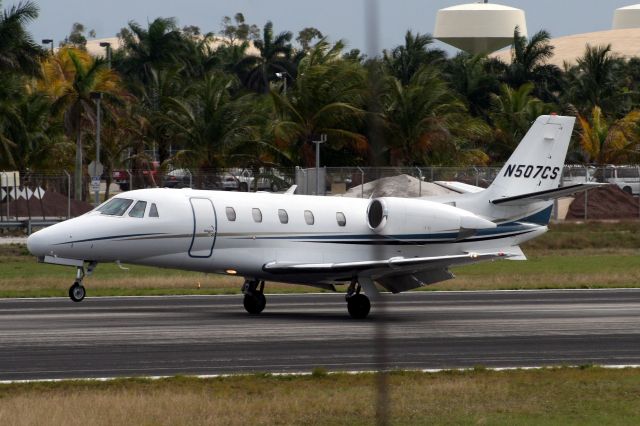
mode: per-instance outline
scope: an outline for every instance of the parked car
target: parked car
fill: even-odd
[[[112,175],[113,182],[119,185],[121,191],[127,191],[131,189],[129,171],[123,169],[118,170],[113,170]],[[157,179],[158,173],[160,169],[160,165],[158,161],[152,161],[150,170],[145,168],[142,172],[145,182],[152,180],[157,183]]]
[[[281,175],[275,170],[261,170],[260,174],[256,178],[249,169],[231,169],[222,176],[221,183],[222,190],[237,190],[246,192],[250,190],[267,191],[276,192],[288,188],[292,184],[288,178]]]

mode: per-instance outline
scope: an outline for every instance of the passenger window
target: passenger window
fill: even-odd
[[[122,216],[133,202],[134,201],[130,199],[118,198],[113,198],[97,210],[102,214],[107,215],[118,216]]]
[[[337,212],[336,214],[336,218],[338,225],[342,227],[346,226],[346,218],[343,212]]]
[[[313,225],[314,223],[314,216],[312,212],[308,210],[305,210],[304,213],[305,220],[308,225]]]
[[[149,217],[153,217],[158,218],[159,216],[156,204],[154,203],[152,203],[149,212]]]
[[[128,215],[131,217],[138,218],[143,218],[146,208],[147,202],[145,201],[138,201],[133,207],[130,211]]]
[[[232,207],[226,207],[226,215],[228,220],[231,221],[235,221],[236,219],[236,213],[234,208]]]
[[[260,209],[258,208],[253,208],[252,211],[253,218],[255,222],[262,222],[262,214]]]
[[[278,212],[279,219],[282,224],[287,224],[288,222],[288,213],[283,209],[279,209]]]

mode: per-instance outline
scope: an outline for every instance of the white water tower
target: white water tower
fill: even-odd
[[[515,26],[519,27],[521,35],[527,35],[525,14],[523,10],[502,5],[485,2],[459,5],[439,10],[437,14],[434,35],[436,39],[472,54],[489,53],[495,51],[512,44]]]
[[[614,11],[614,15],[612,28],[615,30],[619,29],[640,28],[640,4],[636,4],[620,8]]]

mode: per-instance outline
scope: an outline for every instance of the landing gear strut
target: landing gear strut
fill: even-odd
[[[347,291],[346,299],[348,311],[351,317],[355,319],[362,319],[366,318],[370,311],[371,306],[369,298],[365,295],[361,293],[361,287],[357,280],[354,277]]]
[[[262,312],[266,305],[266,298],[264,295],[264,287],[265,283],[264,281],[250,280],[246,280],[243,285],[242,290],[244,298],[243,304],[246,311],[251,314],[256,315]]]
[[[80,302],[84,299],[86,294],[86,290],[82,283],[85,276],[84,266],[77,266],[76,278],[74,282],[69,289],[68,293],[71,300],[75,302]],[[91,262],[88,266],[86,275],[90,275],[93,271],[97,265],[97,262]]]

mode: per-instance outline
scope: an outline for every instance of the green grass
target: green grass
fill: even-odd
[[[250,424],[265,425],[278,424],[367,425],[375,423],[377,400],[375,374],[325,374],[303,376],[273,376],[265,374],[208,379],[177,377],[160,380],[125,379],[106,382],[74,381],[43,383],[0,385],[0,424],[26,424],[104,425],[117,424],[216,424],[233,425]],[[396,372],[387,375],[389,406],[388,417],[394,425],[435,424],[562,425],[640,424],[640,369],[615,370],[590,367],[533,370],[493,371],[481,368],[470,371],[448,371],[436,373]]]
[[[640,287],[640,222],[622,222],[618,223],[600,223],[551,225],[551,231],[540,238],[526,244],[523,248],[528,257],[528,261],[499,261],[485,263],[454,269],[457,279],[422,288],[425,290],[479,290],[502,289],[589,288]],[[133,295],[215,294],[238,294],[242,282],[241,278],[138,266],[129,266],[128,272],[113,264],[99,264],[94,274],[86,278],[85,283],[91,296]],[[33,297],[66,296],[67,290],[74,278],[74,268],[36,263],[23,245],[0,246],[0,297]],[[319,291],[311,287],[269,283],[266,288],[269,293],[291,293]]]

